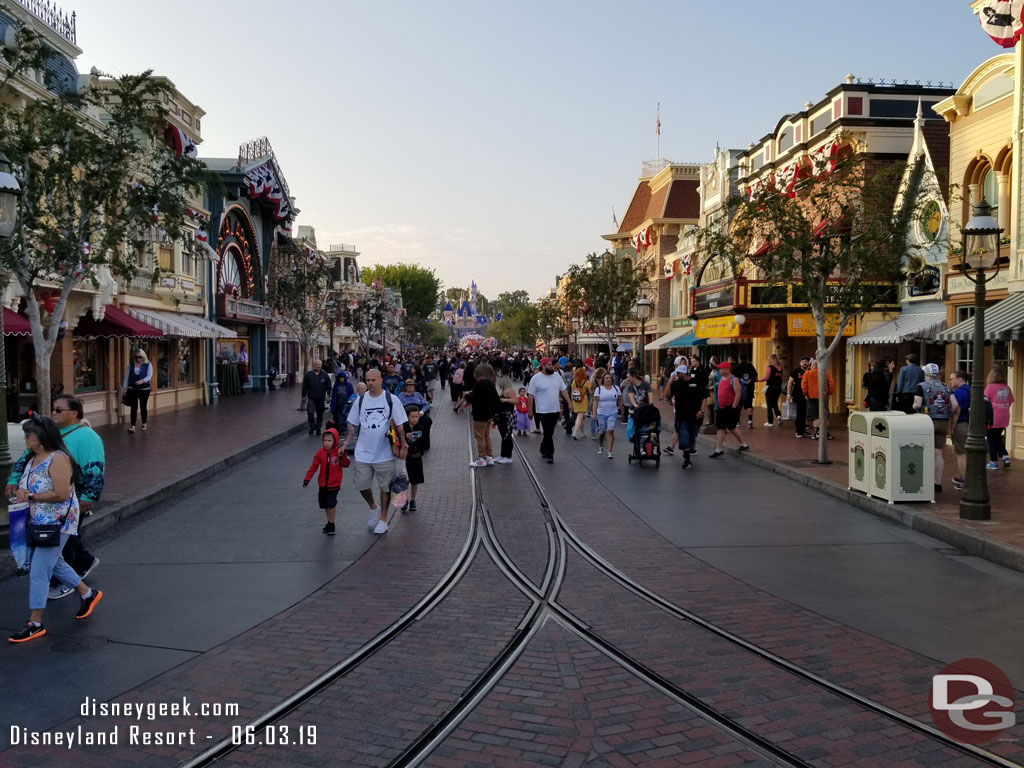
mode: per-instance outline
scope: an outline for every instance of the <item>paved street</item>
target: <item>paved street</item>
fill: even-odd
[[[558,432],[554,465],[537,462],[538,435],[519,438],[516,464],[469,470],[469,416],[441,407],[437,414],[419,513],[395,514],[390,532],[375,538],[366,527],[366,507],[345,481],[335,537],[324,537],[313,491],[300,485],[318,440],[297,434],[90,540],[102,563],[93,580],[107,595],[92,619],[76,623],[72,599],[49,605],[46,638],[4,650],[0,684],[17,693],[0,704],[4,721],[26,729],[98,732],[120,727],[119,744],[68,748],[17,746],[0,753],[0,766],[312,765],[823,765],[922,766],[987,764],[927,734],[930,680],[947,662],[966,657],[989,659],[1021,686],[1024,576],[960,552],[733,457],[714,462],[700,455],[691,471],[666,456],[660,467],[628,465],[624,438],[610,462],[589,439],[573,441]],[[158,705],[184,699],[193,704],[238,704],[238,711],[152,718],[80,715],[83,700]],[[0,625],[11,631],[24,620],[27,584],[20,578],[0,582]],[[1024,761],[1019,724],[982,748],[1018,763]],[[171,746],[128,743],[132,725],[139,735],[195,730]]]

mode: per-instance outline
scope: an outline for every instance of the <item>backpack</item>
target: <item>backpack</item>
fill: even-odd
[[[942,383],[935,381],[924,381],[920,384],[924,393],[924,405],[923,412],[934,420],[949,420],[951,411],[950,400],[953,396],[951,390]]]
[[[383,389],[384,393],[386,396],[386,400],[389,410],[389,419],[391,419],[393,415],[393,404],[392,393],[386,389]],[[360,424],[363,424],[363,401],[365,397],[365,393],[358,397],[357,412],[360,418]]]
[[[452,377],[452,383],[460,385],[463,384],[464,372],[464,368],[460,368],[455,371]]]

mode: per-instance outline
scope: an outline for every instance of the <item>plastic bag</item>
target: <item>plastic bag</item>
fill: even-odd
[[[633,417],[634,416],[630,415],[627,422],[627,439],[631,441],[633,440],[634,428],[634,422]]]
[[[396,468],[395,475],[390,487],[391,496],[391,506],[400,508],[405,505],[408,497],[409,481],[407,473],[406,466],[404,461],[396,461]]]
[[[795,404],[789,401],[784,401],[781,406],[781,413],[780,420],[785,421],[790,421],[795,420],[796,410]]]
[[[8,507],[10,548],[16,564],[19,569],[25,570],[29,569],[29,549],[27,545],[27,534],[26,530],[29,508],[29,502],[11,502]]]

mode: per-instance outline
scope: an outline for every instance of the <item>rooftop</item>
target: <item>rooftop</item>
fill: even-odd
[[[76,34],[76,14],[73,10],[69,17],[59,6],[47,0],[15,0],[19,5],[27,10],[71,43],[77,45]]]

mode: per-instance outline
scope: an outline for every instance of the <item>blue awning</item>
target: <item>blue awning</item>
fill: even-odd
[[[687,333],[671,341],[664,346],[669,347],[705,347],[707,343],[706,339],[698,338],[694,330]]]
[[[620,342],[618,346],[616,347],[616,351],[621,352],[633,351],[633,344],[629,342]]]

